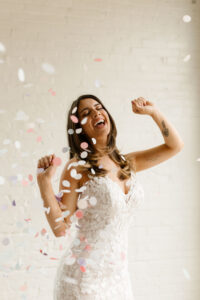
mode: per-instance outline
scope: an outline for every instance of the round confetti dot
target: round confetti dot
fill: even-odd
[[[81,266],[80,269],[82,272],[86,272],[86,268],[83,266]]]
[[[82,125],[86,124],[88,117],[87,117],[83,118],[83,120],[81,122]]]
[[[5,181],[4,177],[0,176],[0,185],[2,185],[6,182]]]
[[[15,141],[15,146],[18,150],[19,149],[21,148],[21,143],[19,141]]]
[[[70,118],[71,119],[73,123],[78,123],[79,121],[77,117],[73,115],[71,115]]]
[[[69,129],[68,132],[69,134],[73,134],[74,132],[74,130],[73,129]]]
[[[19,81],[24,82],[25,81],[25,77],[24,70],[21,68],[19,68],[18,71],[18,77]]]
[[[78,128],[75,130],[77,134],[80,134],[82,132],[82,128]]]
[[[88,148],[88,143],[86,142],[82,142],[80,145],[81,148],[84,149]]]
[[[14,199],[12,202],[13,207],[14,206],[16,206],[16,203]]]
[[[5,52],[6,50],[5,45],[4,44],[0,42],[0,52]]]
[[[95,206],[97,202],[97,201],[96,197],[93,196],[89,198],[89,203],[93,206]]]
[[[41,142],[42,141],[42,137],[40,136],[37,137],[37,142]]]
[[[62,162],[61,158],[57,157],[55,157],[52,162],[54,166],[55,165],[56,166],[60,166]]]
[[[44,227],[41,231],[41,235],[44,236],[47,232],[47,231]]]
[[[84,258],[81,257],[77,259],[77,263],[83,266],[87,265],[86,264],[86,262]]]
[[[183,21],[187,23],[191,21],[191,16],[187,15],[184,15],[183,17]]]
[[[22,174],[17,174],[17,178],[20,182],[23,178]]]
[[[75,246],[79,246],[81,242],[79,238],[75,238],[75,241],[74,239],[73,243]]]
[[[62,152],[65,153],[70,150],[70,147],[63,147]]]
[[[83,212],[81,210],[77,210],[79,211],[76,211],[75,216],[76,214],[76,217],[80,219],[81,218],[83,217]]]
[[[83,209],[87,208],[88,204],[87,206],[87,201],[83,199],[82,199],[78,201],[77,205],[79,209]]]
[[[53,74],[55,71],[54,67],[50,64],[48,63],[43,63],[42,65],[42,69],[47,73],[49,74]]]
[[[91,250],[91,246],[89,244],[85,246],[84,250],[90,251]]]
[[[81,152],[80,156],[82,157],[80,158],[85,158],[89,155],[88,154],[86,151],[82,151],[84,152]]]
[[[30,173],[28,176],[29,181],[32,181],[33,179],[33,177]]]
[[[93,144],[96,144],[96,140],[97,139],[93,138],[92,139]]]
[[[66,187],[70,187],[70,182],[67,180],[63,180],[62,183],[63,186]]]
[[[73,108],[72,113],[72,114],[76,113],[77,109],[77,106]]]
[[[4,238],[2,241],[2,244],[6,246],[10,243],[10,240],[8,238]]]

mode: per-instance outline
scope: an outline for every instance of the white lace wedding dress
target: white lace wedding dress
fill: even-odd
[[[70,247],[66,250],[59,263],[54,283],[54,300],[134,300],[128,269],[127,253],[128,247],[128,229],[132,221],[137,209],[144,198],[144,191],[135,174],[132,170],[129,182],[129,192],[125,195],[119,185],[106,175],[105,177],[97,177],[92,178],[84,184],[85,190],[79,195],[78,202],[78,208],[71,218],[73,222],[69,230],[77,229],[75,238],[73,239]]]

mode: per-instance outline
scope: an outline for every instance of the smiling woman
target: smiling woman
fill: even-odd
[[[124,158],[124,157],[117,148],[116,143],[117,129],[114,120],[99,98],[90,94],[80,96],[77,100],[75,100],[72,104],[68,114],[67,132],[68,142],[70,146],[70,159],[74,157],[78,160],[83,158],[81,157],[82,152],[81,143],[86,142],[88,146],[85,152],[87,156],[85,165],[80,166],[80,170],[85,173],[89,172],[93,176],[105,176],[108,172],[108,170],[99,167],[99,163],[100,159],[106,159],[106,163],[112,163],[114,167],[117,167],[119,181],[130,178],[131,174],[131,170],[135,171],[134,164],[129,162],[129,160]],[[71,128],[75,132],[81,128],[82,130],[80,134],[72,135],[68,133]],[[71,119],[71,115],[75,116],[79,121],[74,123]],[[98,123],[96,122],[104,120],[104,124],[94,126]],[[95,171],[92,174],[91,169]]]

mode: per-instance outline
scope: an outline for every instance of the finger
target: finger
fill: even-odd
[[[45,168],[48,168],[49,166],[49,161],[48,156],[45,156],[44,159]]]

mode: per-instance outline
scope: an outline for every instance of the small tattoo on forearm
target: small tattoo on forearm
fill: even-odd
[[[167,127],[165,125],[164,121],[162,121],[162,125],[164,129],[163,128],[162,132],[164,136],[169,136],[169,131]]]

